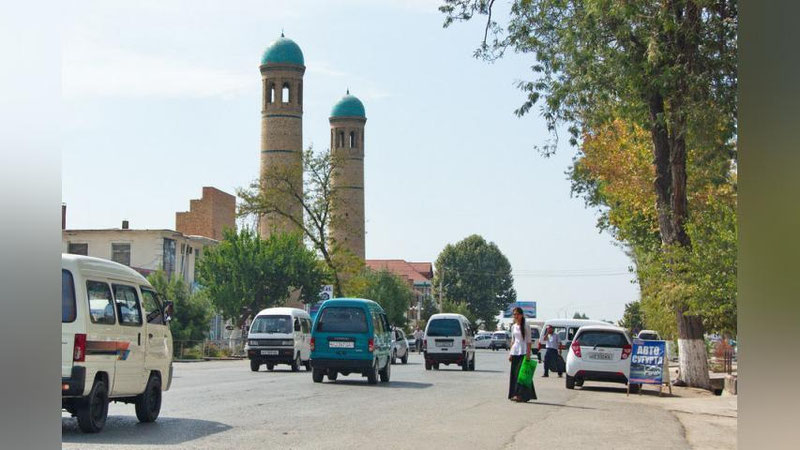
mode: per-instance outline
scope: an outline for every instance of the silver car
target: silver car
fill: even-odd
[[[403,364],[407,364],[408,361],[409,351],[405,333],[400,329],[395,328],[393,332],[392,354],[391,359],[391,364],[396,364],[397,359],[399,358]]]

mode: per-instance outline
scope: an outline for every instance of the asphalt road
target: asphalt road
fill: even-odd
[[[393,365],[390,384],[368,385],[360,375],[340,376],[336,382],[313,383],[310,372],[291,373],[285,365],[272,372],[251,372],[247,361],[222,361],[176,364],[172,389],[164,394],[161,415],[156,423],[139,425],[132,405],[112,404],[104,431],[94,435],[81,434],[75,420],[65,413],[61,416],[63,448],[123,448],[142,449],[168,446],[172,448],[282,448],[478,448],[485,449],[508,448],[688,448],[684,430],[679,421],[665,409],[626,398],[624,385],[586,382],[586,387],[568,391],[559,377],[541,378],[541,368],[537,369],[535,385],[539,399],[523,405],[507,401],[508,363],[506,353],[480,350],[475,372],[463,372],[456,366],[444,366],[438,371],[425,371],[421,357],[413,353],[407,365]]]

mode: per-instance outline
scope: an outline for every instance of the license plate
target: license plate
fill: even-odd
[[[329,341],[329,347],[332,348],[354,348],[354,342],[350,341]]]
[[[438,342],[435,344],[439,347],[451,347],[453,346],[453,342]]]
[[[613,356],[609,353],[589,353],[589,359],[602,360],[611,360]]]
[[[278,355],[278,350],[261,350],[260,353],[262,355]]]

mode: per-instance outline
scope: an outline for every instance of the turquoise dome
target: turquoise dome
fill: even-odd
[[[270,63],[285,64],[304,65],[304,59],[303,54],[300,48],[292,39],[285,38],[282,33],[281,37],[271,43],[264,52],[261,61],[261,65]]]
[[[333,107],[331,111],[331,118],[340,117],[359,117],[366,118],[364,105],[357,97],[350,95],[348,90],[348,94],[341,98]]]

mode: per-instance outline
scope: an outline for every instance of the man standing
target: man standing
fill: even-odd
[[[544,373],[543,377],[548,377],[550,368],[558,371],[558,376],[562,377],[561,367],[558,363],[558,354],[561,342],[560,337],[554,330],[552,326],[548,326],[545,331],[540,340],[540,342],[544,344],[546,348],[544,368]]]
[[[418,353],[422,353],[422,341],[424,334],[420,329],[418,326],[413,334],[413,335],[415,339],[415,346],[418,352]]]

